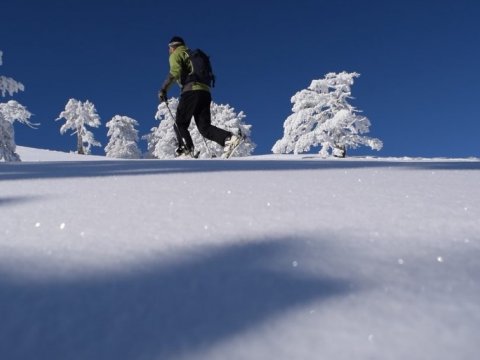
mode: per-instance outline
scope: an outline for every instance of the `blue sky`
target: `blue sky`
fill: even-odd
[[[66,151],[75,149],[75,138],[58,132],[62,123],[54,121],[70,98],[93,101],[104,124],[117,114],[133,117],[140,123],[139,131],[142,136],[159,123],[154,117],[158,103],[157,92],[168,71],[168,41],[174,35],[181,35],[191,48],[201,47],[211,56],[217,80],[212,99],[217,103],[227,103],[247,115],[246,122],[253,125],[252,138],[257,145],[256,154],[266,154],[283,134],[283,122],[291,112],[290,98],[298,91],[307,87],[313,79],[322,78],[327,72],[355,71],[361,74],[352,89],[354,103],[372,122],[369,135],[382,139],[385,147],[379,152],[364,148],[352,151],[351,155],[480,157],[480,68],[480,24],[480,4],[475,0],[400,1],[300,0],[289,2],[204,0],[200,1],[108,0],[18,0],[1,3],[0,48],[4,53],[0,73],[22,82],[27,90],[13,97],[35,114],[33,121],[41,124],[37,131],[16,124],[16,144]],[[92,131],[104,146],[93,150],[101,155],[107,142],[106,127],[102,127]],[[178,96],[178,87],[168,95]]]

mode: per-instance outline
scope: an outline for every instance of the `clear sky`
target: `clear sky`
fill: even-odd
[[[246,122],[253,125],[252,138],[257,145],[256,154],[266,154],[283,134],[283,122],[291,112],[290,97],[329,72],[355,71],[361,74],[352,89],[354,103],[372,122],[369,135],[385,141],[380,153],[363,147],[351,155],[480,157],[480,2],[473,0],[427,0],[377,1],[331,0],[261,1],[193,0],[171,1],[147,0],[0,0],[0,48],[4,53],[0,73],[22,82],[26,89],[13,97],[35,114],[32,121],[41,124],[37,131],[16,123],[16,143],[20,145],[68,151],[76,148],[75,137],[58,133],[62,122],[54,122],[70,97],[93,101],[104,124],[116,114],[134,117],[140,124],[140,136],[159,124],[154,118],[158,103],[157,92],[168,71],[168,42],[173,35],[181,35],[191,48],[201,48],[210,54],[217,79],[212,98],[217,103],[228,104],[246,113]],[[93,153],[103,154],[107,129],[103,126],[92,131],[104,147],[93,149]],[[178,96],[178,87],[170,91],[170,96]]]

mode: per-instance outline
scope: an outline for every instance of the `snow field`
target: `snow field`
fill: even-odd
[[[479,284],[480,222],[480,193],[474,191],[480,179],[480,162],[460,160],[398,160],[368,159],[327,160],[265,156],[249,160],[129,161],[68,161],[62,158],[38,163],[0,164],[0,191],[0,316],[0,359],[58,358],[73,359],[398,359],[474,359],[478,353],[477,336],[480,326]]]

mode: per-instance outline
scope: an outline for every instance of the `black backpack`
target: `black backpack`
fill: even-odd
[[[187,53],[192,65],[192,73],[186,75],[185,79],[182,80],[182,86],[191,82],[199,82],[209,86],[210,87],[215,87],[215,76],[213,73],[210,61],[209,56],[199,49],[192,50],[188,49]]]

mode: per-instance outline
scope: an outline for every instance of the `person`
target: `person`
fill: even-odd
[[[206,138],[215,142],[223,146],[226,153],[239,144],[241,140],[241,135],[234,134],[230,132],[212,125],[211,120],[210,104],[212,100],[209,84],[193,81],[188,75],[193,73],[193,67],[188,54],[188,49],[183,39],[178,36],[174,36],[170,41],[168,45],[169,49],[169,60],[170,70],[159,92],[159,97],[160,101],[167,101],[167,93],[171,85],[176,81],[179,85],[181,89],[181,94],[177,110],[174,129],[176,134],[178,145],[176,152],[176,156],[185,155],[195,156],[194,145],[190,134],[188,130],[192,116],[201,135]]]

